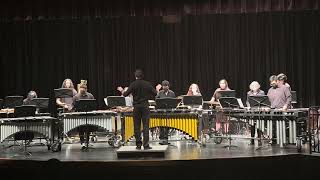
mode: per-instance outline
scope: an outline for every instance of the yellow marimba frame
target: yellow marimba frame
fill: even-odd
[[[149,124],[149,128],[164,127],[166,127],[174,129],[181,131],[192,138],[194,141],[198,141],[199,129],[199,124],[198,115],[194,113],[166,113],[168,114],[160,113],[151,113],[150,118]],[[133,115],[131,114],[125,114],[124,121],[125,130],[124,131],[124,138],[125,142],[128,142],[130,138],[134,137],[134,126]]]

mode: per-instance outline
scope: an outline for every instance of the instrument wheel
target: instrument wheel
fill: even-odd
[[[108,144],[111,146],[113,146],[114,142],[114,137],[110,137],[108,140]]]
[[[57,142],[57,143],[52,144],[51,148],[52,152],[60,152],[61,150],[61,142]]]

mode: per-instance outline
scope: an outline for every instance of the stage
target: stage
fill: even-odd
[[[208,143],[204,148],[195,142],[189,141],[172,141],[165,153],[165,157],[161,158],[157,157],[140,157],[124,158],[118,159],[116,152],[117,148],[113,148],[105,143],[97,143],[93,144],[94,149],[91,149],[87,152],[80,151],[80,144],[63,144],[61,152],[52,152],[47,150],[46,146],[40,146],[28,148],[32,154],[30,157],[19,156],[19,149],[2,149],[0,155],[0,166],[1,174],[6,174],[13,178],[22,175],[34,179],[42,179],[48,176],[55,179],[81,178],[122,178],[139,177],[143,179],[150,178],[154,179],[181,178],[232,178],[237,177],[241,179],[254,179],[258,176],[279,178],[300,177],[302,178],[315,176],[318,168],[315,164],[320,162],[320,156],[307,154],[307,149],[305,145],[302,153],[297,153],[297,148],[293,145],[282,148],[275,146],[268,146],[256,151],[257,146],[248,145],[248,140],[237,140],[232,142],[239,147],[229,149],[225,149],[226,141],[221,144]],[[152,142],[150,146],[157,146],[158,142]]]

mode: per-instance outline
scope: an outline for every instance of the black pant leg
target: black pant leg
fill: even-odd
[[[149,107],[144,107],[141,109],[142,115],[143,131],[143,146],[145,147],[149,146],[149,126],[150,112]]]
[[[141,108],[138,107],[134,107],[133,112],[134,128],[134,133],[136,141],[136,145],[139,146],[143,145],[142,144],[141,139],[141,116],[142,118]]]
[[[252,126],[251,124],[251,138],[254,138],[255,136],[255,122]],[[254,144],[254,139],[251,139],[250,143],[253,144]]]

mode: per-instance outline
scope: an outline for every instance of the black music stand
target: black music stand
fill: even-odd
[[[4,107],[7,108],[15,108],[17,106],[21,106],[23,103],[23,96],[6,96],[4,102]]]
[[[126,105],[125,97],[121,96],[108,96],[106,99],[106,105],[111,108],[118,107],[125,107]]]
[[[33,117],[35,116],[36,108],[35,106],[31,105],[23,105],[21,106],[16,106],[14,112],[15,117],[17,118],[19,117],[24,118],[24,138],[23,136],[24,142],[24,155],[27,156],[31,156],[31,152],[28,152],[27,149],[27,117],[33,116]]]
[[[120,107],[126,107],[126,101],[124,96],[108,96],[105,100],[106,105],[111,108]],[[115,128],[114,137],[110,137],[113,139],[113,145],[115,147],[119,146],[119,139],[117,137],[118,132],[117,122],[117,118],[115,118]],[[122,118],[122,112],[120,112],[120,118]],[[112,141],[112,140],[110,141],[111,143]],[[122,140],[122,135],[121,138]]]
[[[49,98],[36,98],[32,99],[30,104],[36,106],[37,110],[40,109],[38,110],[43,110],[43,109],[47,110],[49,105]]]
[[[251,108],[258,108],[260,109],[262,107],[269,107],[270,109],[271,105],[271,104],[267,95],[263,95],[259,96],[249,96],[247,97],[248,99],[249,104]]]
[[[203,100],[202,96],[186,96],[188,95],[182,97],[183,106],[184,105],[188,105],[193,107],[194,106],[198,106],[202,105],[203,101]]]
[[[259,110],[260,112],[262,107],[266,107],[270,108],[271,107],[271,103],[267,95],[261,95],[259,96],[248,96],[247,98],[251,109],[252,108],[258,108],[258,112]],[[262,129],[261,128],[259,133],[259,128],[257,128],[258,130],[258,136],[259,140],[258,147],[261,142],[262,138],[261,137],[263,134],[264,130]],[[260,122],[261,118],[261,114],[259,111],[258,115],[258,119]],[[256,150],[261,149],[265,146],[261,146],[256,149]]]
[[[36,115],[47,116],[45,115],[50,116],[50,113],[41,113],[41,110],[47,110],[49,105],[49,98],[33,98],[30,103],[30,105],[34,105],[36,108]],[[49,150],[51,148],[50,145],[47,145]],[[53,134],[52,137],[49,138],[55,139],[54,138]],[[40,140],[40,144],[44,144],[42,143],[41,142],[41,138]]]
[[[75,102],[75,110],[78,112],[85,112],[86,132],[86,145],[84,151],[88,151],[89,149],[89,138],[88,115],[87,113],[90,111],[96,110],[97,106],[96,99],[80,99]]]
[[[231,97],[235,98],[236,97],[236,93],[235,90],[222,90],[215,92],[217,93],[216,97],[217,95],[217,100],[224,97]]]
[[[163,111],[164,111],[165,115],[165,121],[167,125],[168,123],[167,124],[168,121],[168,112],[170,112],[174,110],[172,109],[176,109],[178,105],[181,101],[181,99],[166,97],[168,98],[156,98],[156,110]],[[170,145],[170,143],[167,144]],[[171,146],[173,146],[172,144]],[[176,147],[175,145],[174,147]]]
[[[55,97],[58,98],[68,98],[73,97],[73,89],[71,88],[61,88],[57,89],[54,89]]]
[[[171,111],[172,109],[176,109],[176,108],[181,101],[181,99],[171,98],[157,98],[156,101],[156,109],[160,110]]]
[[[218,100],[218,101],[220,105],[223,109],[228,111],[227,123],[230,124],[230,118],[231,110],[234,108],[239,108],[240,106],[239,102],[238,102],[237,98],[233,97],[220,97]],[[228,135],[229,145],[224,146],[224,147],[229,149],[233,147],[239,147],[231,144],[232,139],[229,127],[228,130]],[[222,92],[224,92],[223,90]]]

